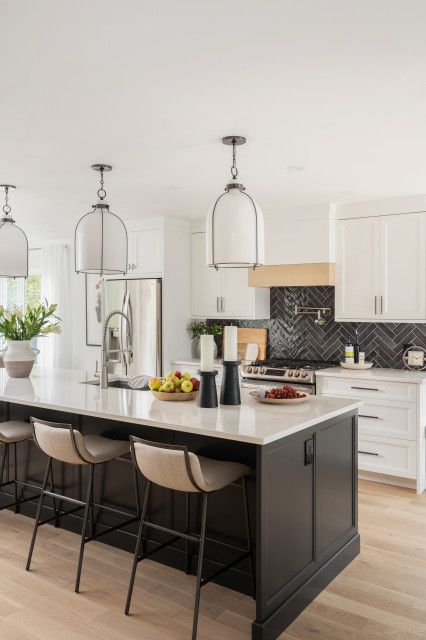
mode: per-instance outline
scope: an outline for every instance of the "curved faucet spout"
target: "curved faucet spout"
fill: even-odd
[[[128,349],[122,349],[114,350],[114,352],[123,353],[127,353],[129,357],[129,361],[132,362],[132,348],[133,336],[131,323],[129,318],[122,310],[116,310],[111,312],[106,316],[103,327],[102,336],[102,356],[101,365],[102,363],[101,374],[100,387],[104,389],[108,388],[108,375],[107,366],[108,362],[107,335],[108,326],[111,319],[117,315],[121,316],[126,320]]]

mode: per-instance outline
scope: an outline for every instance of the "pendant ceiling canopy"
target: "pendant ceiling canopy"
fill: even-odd
[[[232,181],[226,185],[225,190],[218,198],[207,216],[206,227],[206,249],[207,265],[216,268],[255,268],[264,263],[264,223],[262,211],[252,197],[245,191],[245,187],[238,180],[238,170],[236,164],[236,147],[245,143],[246,139],[241,136],[227,136],[221,140],[226,145],[232,145],[233,151],[233,163],[231,169]]]
[[[104,172],[111,171],[112,167],[106,164],[94,164],[91,168],[100,173],[100,187],[97,193],[99,200],[93,207],[91,211],[84,215],[77,224],[75,232],[75,269],[77,273],[82,273],[106,275],[125,274],[127,270],[128,258],[128,240],[126,227],[121,219],[109,210],[109,205],[104,201],[106,194],[104,187]]]
[[[10,277],[15,278],[19,277],[28,278],[28,241],[26,236],[22,229],[16,225],[14,220],[11,215],[11,207],[9,204],[9,190],[17,187],[5,184],[0,186],[5,191],[5,203],[2,209],[4,214],[0,221],[0,277]]]

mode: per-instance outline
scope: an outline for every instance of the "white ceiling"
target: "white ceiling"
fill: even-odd
[[[220,193],[229,176],[230,150],[218,142],[223,134],[247,135],[248,143],[239,153],[240,177],[268,215],[287,205],[329,201],[360,200],[425,193],[426,180],[426,2],[422,0],[137,0],[12,0],[0,2],[0,182],[13,182],[20,188],[13,197],[16,220],[31,234],[54,235],[71,233],[76,221],[94,200],[98,177],[88,167],[95,162],[110,162],[115,168],[105,181],[111,207],[125,219],[162,214],[192,218],[202,217],[212,200]],[[304,171],[287,171],[288,165],[303,165]]]

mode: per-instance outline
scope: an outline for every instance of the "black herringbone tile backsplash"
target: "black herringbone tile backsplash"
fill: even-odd
[[[401,368],[404,345],[413,344],[426,348],[426,324],[390,323],[340,323],[334,321],[334,287],[328,286],[319,287],[276,287],[271,289],[271,319],[262,321],[220,321],[219,324],[236,324],[243,327],[267,327],[269,331],[268,357],[286,357],[322,360],[338,360],[342,358],[346,338],[354,336],[357,328],[361,347],[366,353],[366,358],[373,361],[375,365],[380,367]],[[331,307],[332,313],[323,326],[315,325],[315,316],[294,316],[294,308],[296,304],[301,306],[320,307]]]

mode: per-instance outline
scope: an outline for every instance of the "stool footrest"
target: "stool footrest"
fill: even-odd
[[[93,535],[85,538],[85,542],[89,542],[97,539],[109,533],[122,528],[138,520],[137,515],[123,522],[121,522],[116,525],[109,527],[103,531]]]
[[[144,521],[144,526],[148,528],[152,528],[166,533],[172,534],[181,538],[189,540],[195,542],[200,543],[200,536],[192,534],[177,531],[173,529],[156,524],[148,521]]]
[[[138,557],[137,561],[139,562],[148,558],[157,552],[169,546],[180,539],[180,536],[177,535],[165,542],[160,544],[159,546],[142,555]]]
[[[77,511],[81,510],[84,506],[79,506],[72,509],[65,511],[57,512],[55,515],[45,519],[39,522],[38,525],[40,526],[59,519],[60,518],[74,513]]]
[[[8,509],[9,508],[14,507],[27,502],[34,499],[39,498],[39,495],[33,495],[31,496],[26,498],[22,498],[9,504],[0,506],[0,510]]]
[[[246,552],[237,558],[231,561],[216,571],[208,577],[201,579],[201,586],[204,586],[220,575],[226,571],[230,569],[246,558],[250,556],[250,551],[246,551]]]

